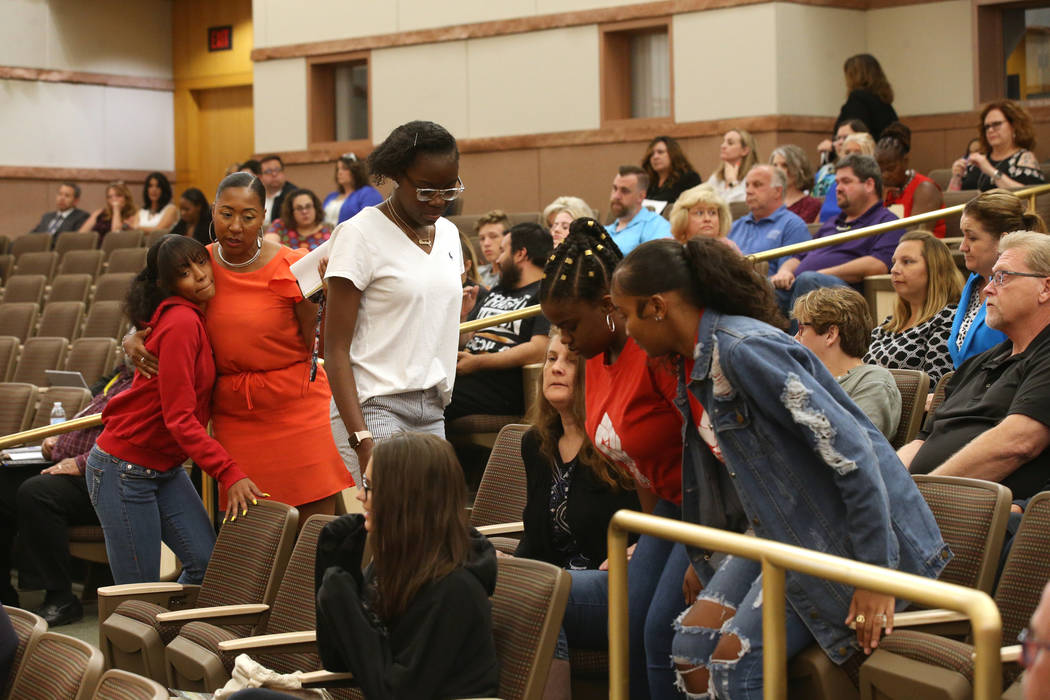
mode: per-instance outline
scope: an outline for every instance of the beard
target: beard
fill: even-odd
[[[519,286],[522,276],[521,269],[515,263],[511,261],[506,266],[500,265],[500,285],[506,289],[515,289]]]

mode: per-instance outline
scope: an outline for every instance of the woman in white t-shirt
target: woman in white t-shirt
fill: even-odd
[[[152,172],[147,177],[143,187],[143,198],[144,206],[139,212],[138,220],[136,228],[145,231],[166,230],[171,228],[178,219],[178,212],[175,205],[172,201],[173,195],[170,183],[164,174],[159,172]]]
[[[461,285],[462,256],[457,227],[441,216],[448,203],[460,196],[464,188],[458,175],[459,153],[455,139],[441,125],[415,120],[396,128],[369,156],[368,164],[377,184],[389,179],[395,186],[390,196],[376,207],[368,207],[335,228],[326,274],[328,295],[325,341],[326,366],[333,392],[332,425],[334,439],[356,481],[371,455],[373,442],[405,430],[428,432],[444,436],[443,412],[452,394],[458,346],[458,326],[465,293]]]

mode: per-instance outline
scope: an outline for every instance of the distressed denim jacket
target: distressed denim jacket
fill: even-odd
[[[686,417],[683,458],[683,520],[738,531],[751,528],[757,536],[931,578],[937,577],[952,556],[929,508],[893,449],[812,353],[781,331],[751,318],[725,315],[706,309],[699,324],[691,378],[680,371],[677,405]],[[841,664],[856,650],[855,635],[845,624],[854,588],[789,571],[785,574],[788,601],[832,660]],[[707,412],[724,461],[720,463],[698,433],[686,392],[691,392]],[[689,556],[705,584],[713,572],[706,551],[692,550]],[[907,603],[897,600],[898,610]]]

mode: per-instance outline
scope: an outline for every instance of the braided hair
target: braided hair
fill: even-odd
[[[610,290],[613,272],[624,256],[613,239],[597,221],[589,217],[581,217],[572,222],[568,235],[549,257],[546,263],[539,296],[541,303],[550,300],[581,300],[598,303]]]

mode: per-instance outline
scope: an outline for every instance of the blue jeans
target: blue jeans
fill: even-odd
[[[760,563],[746,558],[727,556],[698,597],[698,601],[708,600],[727,608],[730,613],[719,628],[683,625],[688,608],[674,622],[673,656],[675,662],[691,669],[706,667],[710,674],[709,687],[715,691],[699,694],[687,693],[688,698],[696,700],[715,697],[733,700],[761,700],[763,693],[762,580]],[[813,636],[788,602],[786,606],[786,646],[789,659],[814,642]],[[741,641],[739,657],[731,660],[710,659],[724,634],[733,634]]]
[[[820,288],[836,286],[851,286],[846,282],[835,276],[813,271],[807,271],[798,275],[790,289],[774,289],[778,305],[785,317],[791,320],[791,334],[797,333],[797,322],[792,318],[791,313],[796,300],[809,292]]]
[[[215,532],[201,501],[184,469],[179,466],[167,471],[157,471],[121,460],[94,446],[88,457],[85,476],[90,499],[104,532],[107,553],[115,584],[157,581],[159,577],[161,539],[170,547],[183,565],[183,572],[178,582],[197,584],[202,581],[215,541]]]
[[[672,623],[684,604],[682,586],[689,559],[682,545],[647,536],[641,536],[629,562],[628,573],[630,663],[630,697],[634,700],[641,698],[680,698],[674,686],[675,676],[671,656],[671,642],[674,635]],[[606,650],[608,646],[608,575],[604,570],[571,571],[572,583],[563,625],[569,648]],[[660,500],[652,513],[659,516],[680,519],[680,508],[669,501]]]

